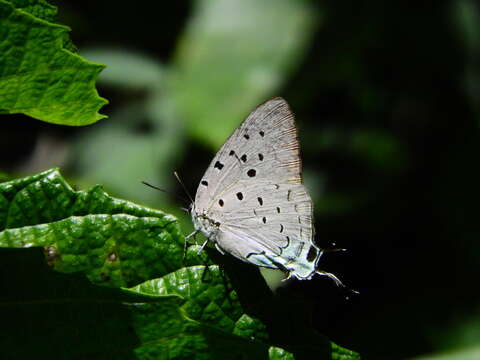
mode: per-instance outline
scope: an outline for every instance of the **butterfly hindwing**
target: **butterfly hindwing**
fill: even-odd
[[[240,181],[226,191],[222,193],[216,202],[212,204],[209,214],[220,223],[219,228],[221,232],[233,233],[260,244],[274,254],[280,256],[286,247],[292,246],[294,242],[310,243],[312,236],[312,203],[302,184],[279,184],[263,181],[257,183]],[[254,251],[250,249],[242,250],[243,246],[239,242],[231,243],[217,240],[220,247],[240,258],[245,258]]]

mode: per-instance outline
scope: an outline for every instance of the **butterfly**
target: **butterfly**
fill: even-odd
[[[277,97],[269,100],[255,108],[223,145],[210,164],[199,184],[194,201],[189,208],[195,230],[187,239],[200,232],[204,234],[207,238],[201,249],[211,240],[221,254],[226,252],[243,261],[262,267],[282,270],[288,274],[288,278],[296,278],[302,280],[310,279],[316,274],[328,276],[338,285],[342,285],[339,279],[331,273],[320,271],[317,266],[323,251],[313,243],[314,234],[313,221],[313,204],[302,180],[298,135],[293,114],[285,100]]]

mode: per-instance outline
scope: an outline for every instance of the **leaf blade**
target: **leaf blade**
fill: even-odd
[[[0,51],[2,55],[0,62],[0,109],[2,113],[9,114],[22,113],[50,123],[77,126],[90,124],[104,118],[98,111],[107,101],[99,96],[94,86],[96,78],[104,66],[87,61],[63,47],[68,43],[68,27],[52,23],[37,17],[25,11],[17,9],[8,1],[0,0]],[[45,18],[51,19],[53,15],[46,13]],[[30,10],[34,13],[39,13],[38,10]]]

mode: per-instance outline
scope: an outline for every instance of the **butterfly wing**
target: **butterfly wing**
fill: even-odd
[[[299,278],[309,278],[315,271],[320,252],[312,242],[313,235],[312,216],[312,202],[302,182],[298,138],[293,115],[284,99],[274,98],[257,107],[235,131],[225,143],[212,161],[200,183],[195,200],[195,207],[197,214],[203,214],[217,224],[218,228],[211,240],[217,243],[219,247],[242,260],[261,266],[286,270]]]
[[[216,240],[220,248],[243,260],[262,266],[286,270],[301,278],[307,278],[314,273],[319,250],[312,243],[313,234],[312,219],[312,201],[302,184],[279,184],[268,182],[264,182],[257,184],[237,184],[223,196],[224,204],[222,208],[218,203],[212,205],[211,215],[219,219],[219,235]]]

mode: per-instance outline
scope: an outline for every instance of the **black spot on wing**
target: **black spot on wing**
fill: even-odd
[[[255,169],[251,169],[247,171],[247,175],[250,177],[255,177],[256,175],[256,171]]]
[[[224,163],[223,165],[220,161],[217,161],[214,166],[214,168],[216,168],[220,170],[224,167]]]

